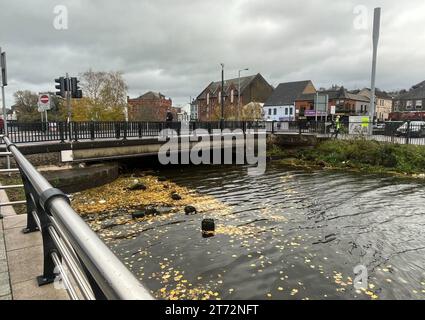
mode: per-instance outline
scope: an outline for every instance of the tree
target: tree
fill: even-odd
[[[120,121],[124,120],[124,111],[127,104],[127,86],[121,72],[97,72],[90,70],[81,75],[81,86],[83,90],[84,99],[72,100],[73,117],[72,120],[77,121],[88,121],[92,120],[99,121]]]
[[[15,104],[15,108],[17,116],[18,121],[22,122],[26,122],[39,121],[40,119],[40,115],[38,111],[38,94],[35,93],[28,90],[21,90],[14,93]]]

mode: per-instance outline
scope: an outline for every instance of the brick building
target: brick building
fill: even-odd
[[[209,84],[196,99],[195,104],[196,112],[191,112],[196,114],[199,120],[204,121],[220,120],[221,116],[221,81],[217,81]],[[241,107],[251,102],[264,103],[273,92],[273,87],[265,80],[261,74],[249,76],[240,78],[240,94],[241,98],[240,105]],[[236,119],[240,113],[238,99],[239,78],[225,80],[224,85],[224,103],[225,119]]]
[[[173,111],[172,104],[172,100],[166,98],[163,94],[150,91],[137,98],[131,99],[127,97],[129,120],[132,121],[165,121],[167,112],[169,110]]]

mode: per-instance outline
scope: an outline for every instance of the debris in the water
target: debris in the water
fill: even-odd
[[[142,191],[148,190],[147,189],[146,185],[136,180],[134,184],[129,187],[128,186],[128,190],[135,191],[143,190]]]
[[[197,214],[197,209],[195,207],[191,206],[186,206],[184,210],[186,215],[195,214]]]
[[[202,234],[204,238],[211,237],[215,235],[215,223],[214,219],[204,219],[202,222]]]
[[[178,201],[182,200],[182,198],[178,193],[174,192],[173,194],[172,192],[171,198],[176,201]]]

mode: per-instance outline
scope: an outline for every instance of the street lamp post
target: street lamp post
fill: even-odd
[[[222,74],[221,91],[221,128],[223,131],[224,127],[224,65],[225,64],[221,63],[222,70]]]
[[[250,69],[246,68],[245,69],[239,70],[238,73],[238,121],[240,120],[240,116],[241,100],[241,96],[240,92],[241,88],[241,84],[240,79],[242,70],[243,71],[247,71]]]
[[[373,59],[372,64],[371,87],[371,97],[370,101],[371,105],[369,111],[372,124],[374,123],[375,111],[375,90],[376,92],[375,85],[376,75],[377,55],[380,29],[381,8],[375,8],[374,12],[373,33]],[[373,132],[373,125],[370,125],[370,134],[374,133]]]

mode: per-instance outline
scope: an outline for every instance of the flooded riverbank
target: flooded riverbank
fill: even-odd
[[[128,177],[113,184],[85,193],[85,202],[92,205],[84,217],[133,272],[158,298],[177,299],[423,299],[425,295],[425,238],[422,229],[425,223],[424,195],[425,186],[419,182],[401,180],[391,177],[334,172],[292,170],[277,164],[271,164],[264,176],[254,177],[247,176],[245,167],[185,167],[178,171],[174,169],[161,170],[160,175],[166,177],[168,181],[160,181],[153,175],[139,178]],[[168,212],[135,220],[130,216],[135,206],[151,203],[170,208]],[[369,274],[368,290],[356,290],[353,285],[355,276],[353,270],[356,265],[366,265]],[[217,231],[215,237],[204,239],[201,234],[201,222],[204,217],[216,219]],[[146,191],[127,191],[128,183],[138,178],[147,184]],[[198,214],[187,216],[184,212],[184,205],[192,205],[198,208]],[[182,196],[182,201],[173,201],[169,195],[174,190]],[[117,203],[114,210],[106,211],[110,200]],[[166,189],[155,197],[149,193]]]

